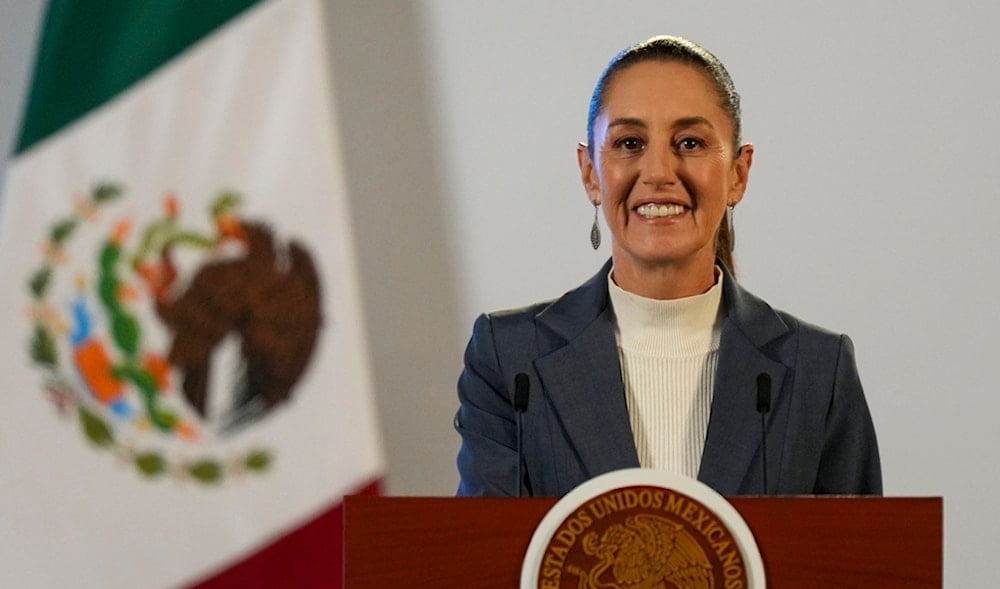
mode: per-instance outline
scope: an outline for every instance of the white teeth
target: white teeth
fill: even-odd
[[[673,216],[678,215],[683,213],[685,209],[683,206],[675,204],[659,205],[652,203],[647,203],[637,208],[638,213],[645,218],[651,218]]]

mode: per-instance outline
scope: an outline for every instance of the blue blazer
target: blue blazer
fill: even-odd
[[[555,300],[520,309],[482,315],[477,319],[465,356],[465,366],[458,383],[459,408],[454,424],[463,441],[457,459],[460,481],[458,495],[503,496],[523,495],[561,496],[588,479],[613,470],[640,466],[627,408],[607,284],[611,261],[580,287]],[[710,418],[698,479],[724,495],[769,494],[882,494],[881,470],[873,424],[858,375],[851,340],[779,312],[741,287],[720,261],[724,277],[722,302],[725,311]],[[763,489],[761,416],[757,411],[757,375],[770,374],[772,385],[771,411],[767,414],[767,490]],[[525,373],[531,383],[527,409],[522,415],[522,476],[518,482],[518,439],[512,400],[515,375]]]

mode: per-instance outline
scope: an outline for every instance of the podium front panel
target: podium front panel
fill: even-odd
[[[753,532],[765,563],[768,589],[875,587],[881,589],[942,587],[942,498],[810,497],[736,497],[729,499]],[[464,587],[510,589],[518,587],[522,561],[536,527],[557,499],[551,498],[504,499],[500,498],[394,497],[351,496],[346,498],[344,527],[345,585],[348,589],[396,587]]]

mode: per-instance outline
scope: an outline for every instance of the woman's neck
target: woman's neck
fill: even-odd
[[[615,255],[612,277],[615,283],[624,290],[651,299],[666,300],[684,298],[705,293],[716,283],[716,269],[714,256],[706,262],[699,260],[693,260],[688,263],[677,263],[650,265],[641,265],[633,263],[622,263]]]

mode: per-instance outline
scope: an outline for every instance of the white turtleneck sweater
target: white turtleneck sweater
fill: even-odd
[[[629,414],[641,467],[667,470],[696,478],[703,452],[714,387],[721,330],[722,273],[717,271],[717,283],[704,294],[673,300],[648,299],[623,290],[608,276],[610,298],[617,322],[616,335]]]

